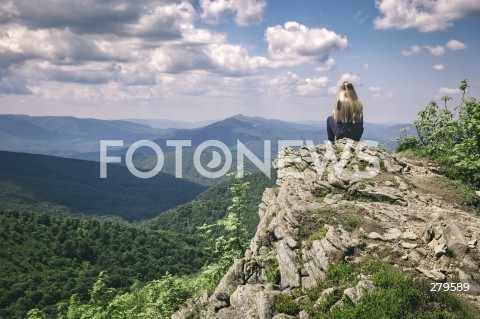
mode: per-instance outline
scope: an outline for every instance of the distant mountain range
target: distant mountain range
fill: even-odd
[[[152,127],[156,122],[158,127],[167,127],[169,123],[177,127],[190,124],[185,122],[172,122],[161,120],[141,120],[144,124],[118,120],[113,121],[92,119],[82,119],[70,117],[34,117],[23,115],[0,115],[0,150],[53,155],[95,161],[99,161],[99,140],[118,139],[124,140],[124,149],[110,149],[108,154],[124,156],[129,145],[138,140],[145,139],[152,140],[160,146],[165,154],[165,162],[162,173],[175,174],[175,148],[166,146],[166,140],[190,140],[193,146],[183,148],[183,160],[184,178],[205,185],[211,185],[219,181],[206,179],[193,168],[193,156],[196,146],[207,140],[217,140],[223,142],[231,150],[233,158],[232,168],[236,167],[236,154],[237,140],[241,141],[258,157],[263,159],[264,140],[271,140],[271,160],[275,158],[278,140],[312,140],[316,143],[322,143],[326,138],[325,124],[315,122],[297,123],[238,115],[197,128],[177,128],[161,129]],[[364,139],[376,141],[388,150],[393,150],[395,146],[395,138],[399,136],[401,128],[407,126],[402,124],[390,125],[365,123]],[[140,148],[135,154],[134,161],[138,168],[150,169],[156,164],[157,158],[150,148]],[[202,155],[202,163],[206,165],[212,158],[212,149],[207,149]],[[248,160],[245,165],[248,170],[254,168]]]
[[[190,122],[159,119],[127,119],[124,121],[127,121],[149,126],[154,128],[161,129],[190,129],[202,127],[211,124],[217,121],[212,120],[208,121]]]
[[[83,119],[71,117],[47,116],[7,115],[0,115],[0,150],[22,152],[69,157],[75,157],[75,154],[99,151],[99,140],[106,139],[122,139],[128,144],[141,139],[147,139],[160,136],[169,131],[152,128],[148,126],[126,121],[116,120]]]
[[[171,175],[160,173],[156,177],[148,179],[139,179],[132,175],[125,166],[111,164],[108,168],[108,179],[99,179],[99,163],[95,162],[40,155],[0,151],[0,210],[26,210],[61,213],[71,213],[89,215],[117,216],[128,221],[137,221],[151,218],[157,216],[163,211],[187,202],[194,198],[206,188],[183,179],[177,179]]]

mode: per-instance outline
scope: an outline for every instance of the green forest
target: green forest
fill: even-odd
[[[167,211],[154,219],[136,224],[128,223],[117,218],[86,216],[82,217],[64,213],[5,210],[0,213],[0,232],[1,240],[0,271],[5,275],[1,277],[0,318],[24,318],[30,309],[40,309],[48,318],[58,316],[59,309],[57,303],[68,300],[73,294],[77,303],[86,302],[90,299],[91,289],[98,280],[117,295],[156,287],[153,281],[163,278],[167,274],[180,276],[193,274],[204,266],[220,259],[219,255],[208,251],[208,244],[197,229],[204,224],[211,224],[225,217],[233,196],[231,189],[235,182],[235,177],[212,187],[190,202]],[[258,220],[257,208],[265,188],[274,186],[275,178],[270,179],[261,173],[246,175],[244,180],[251,185],[245,195],[245,215],[242,220],[249,238],[254,234]],[[215,234],[226,234],[222,227],[216,227]]]
[[[79,300],[87,301],[89,292],[101,272],[108,274],[105,284],[122,292],[128,291],[132,284],[138,285],[161,277],[167,273],[180,275],[192,273],[201,268],[211,258],[203,252],[202,241],[193,236],[181,235],[171,232],[150,230],[115,221],[67,216],[59,216],[45,213],[5,211],[0,213],[0,273],[0,318],[24,318],[29,309],[40,308],[52,318],[56,313],[55,304],[76,294]]]

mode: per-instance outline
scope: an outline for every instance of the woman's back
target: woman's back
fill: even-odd
[[[352,83],[348,82],[343,82],[340,86],[332,116],[327,119],[327,129],[328,139],[334,144],[335,139],[350,138],[356,141],[360,140],[364,130],[363,125],[363,106],[361,102],[358,98]]]

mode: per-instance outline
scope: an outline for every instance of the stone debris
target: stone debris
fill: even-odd
[[[384,240],[386,239],[383,236],[376,232],[373,232],[369,233],[367,237],[370,239],[377,240],[385,241]]]
[[[412,240],[413,241],[418,239],[418,236],[414,233],[410,231],[406,231],[408,232],[404,232],[401,236],[403,238],[408,240]]]
[[[348,288],[344,290],[344,296],[348,298],[352,303],[357,304],[360,300],[366,293],[371,292],[375,290],[375,286],[374,286],[372,281],[368,280],[363,280],[359,282],[358,283],[355,288]]]
[[[442,272],[440,270],[434,269],[429,270],[421,267],[416,267],[415,269],[424,275],[428,278],[432,280],[437,282],[441,282],[445,281],[446,277],[446,275]]]
[[[408,249],[412,249],[417,247],[419,245],[415,243],[403,242],[401,244],[403,248]]]

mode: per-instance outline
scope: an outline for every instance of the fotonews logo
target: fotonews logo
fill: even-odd
[[[308,151],[308,155],[312,160],[312,165],[320,180],[324,177],[325,173],[330,166],[336,176],[340,177],[347,168],[347,164],[353,156],[356,160],[364,163],[362,170],[354,166],[352,174],[358,179],[374,178],[380,171],[380,162],[378,158],[363,151],[368,147],[376,147],[379,143],[375,141],[364,141],[356,143],[350,140],[343,144],[341,149],[337,146],[332,145],[329,141],[325,141],[324,148],[320,153],[312,140],[279,140],[274,143],[270,140],[263,140],[263,159],[259,158],[255,153],[238,139],[234,148],[236,155],[236,177],[243,177],[245,173],[245,162],[246,158],[253,164],[254,168],[264,173],[267,177],[271,178],[272,152],[272,144],[276,144],[278,157],[276,165],[279,177],[304,178],[304,172],[297,170],[288,169],[302,163],[302,156],[297,152],[293,152],[292,147],[302,147]],[[231,172],[233,161],[232,150],[224,143],[218,140],[207,140],[195,147],[192,160],[194,168],[201,176],[211,179],[217,179]],[[125,164],[130,173],[139,178],[144,179],[152,178],[162,171],[165,163],[165,155],[163,149],[155,142],[148,140],[140,140],[130,145],[125,154]],[[124,146],[124,140],[100,140],[100,178],[107,178],[107,163],[122,163],[122,156],[107,154],[109,148]],[[192,140],[167,140],[165,146],[171,148],[169,152],[174,152],[175,178],[183,178],[183,167],[184,151],[192,146]],[[139,170],[134,163],[134,154],[141,147],[148,147],[156,154],[156,161],[154,167],[148,170]],[[209,149],[210,161],[202,160]]]

